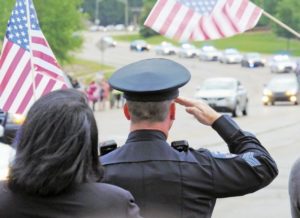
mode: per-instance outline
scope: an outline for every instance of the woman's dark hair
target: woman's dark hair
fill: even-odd
[[[98,159],[98,132],[96,122],[92,111],[89,106],[85,95],[74,89],[66,89],[52,92],[42,97],[34,103],[28,113],[25,121],[21,129],[18,141],[16,143],[16,154],[15,159],[11,165],[9,174],[8,183],[11,189],[37,195],[54,195],[62,192],[69,188],[75,184],[100,181],[103,174],[103,170]]]

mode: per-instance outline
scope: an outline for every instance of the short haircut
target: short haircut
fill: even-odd
[[[127,103],[129,111],[131,115],[131,120],[134,124],[135,123],[143,121],[152,122],[161,122],[165,120],[168,114],[170,105],[172,101],[170,100],[155,102],[149,102],[131,101],[127,100]]]
[[[19,138],[16,142],[16,156],[10,168],[8,180],[9,187],[13,190],[17,190],[36,195],[53,195],[61,193],[75,184],[100,181],[103,174],[103,170],[98,159],[98,132],[96,123],[93,112],[89,106],[85,95],[74,89],[66,89],[52,92],[42,97],[35,102],[29,111],[19,134]]]

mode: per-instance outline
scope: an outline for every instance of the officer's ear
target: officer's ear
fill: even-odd
[[[127,103],[125,103],[123,107],[123,111],[125,116],[127,120],[131,120],[131,118],[128,107]]]
[[[175,102],[173,101],[170,106],[170,118],[171,120],[175,120],[176,108]]]

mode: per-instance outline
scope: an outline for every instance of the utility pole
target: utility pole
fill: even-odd
[[[125,23],[124,23],[127,28],[128,25],[128,19],[129,15],[128,4],[128,0],[124,0],[125,5],[124,9],[125,19]]]
[[[96,5],[95,6],[95,18],[94,23],[97,25],[99,25],[100,21],[99,20],[99,5],[100,1],[99,0],[95,0]]]

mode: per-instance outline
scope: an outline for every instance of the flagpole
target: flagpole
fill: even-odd
[[[287,30],[288,31],[293,34],[300,39],[300,33],[299,33],[279,20],[265,11],[263,10],[262,9],[262,14],[264,15],[276,23],[280,26]]]
[[[33,95],[34,101],[36,101],[36,91],[35,74],[34,67],[32,59],[33,59],[32,46],[32,44],[31,39],[32,41],[31,34],[31,26],[30,13],[30,9],[29,0],[26,0],[26,4],[27,18],[28,35],[29,37],[29,47],[30,57],[31,71],[32,79]]]

